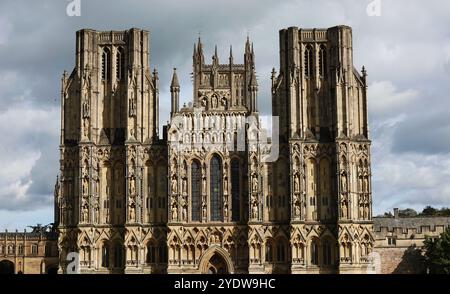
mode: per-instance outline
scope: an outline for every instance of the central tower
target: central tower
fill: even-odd
[[[205,63],[203,46],[200,40],[194,45],[193,64],[194,88],[193,102],[179,110],[179,94],[180,88],[176,71],[174,71],[171,87],[172,99],[171,121],[168,133],[169,173],[169,212],[168,231],[169,263],[168,272],[176,273],[187,272],[248,272],[249,263],[248,222],[261,222],[261,192],[262,174],[258,173],[261,160],[260,150],[255,143],[249,148],[252,139],[245,134],[246,124],[258,134],[259,126],[256,98],[258,85],[256,79],[253,46],[247,38],[245,46],[244,64],[234,64],[231,46],[228,63],[220,64],[216,46],[211,64]]]

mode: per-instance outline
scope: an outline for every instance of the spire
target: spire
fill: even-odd
[[[173,71],[173,75],[171,84],[170,88],[171,96],[171,111],[170,115],[171,117],[176,113],[178,112],[179,108],[179,97],[180,87],[176,71],[176,68],[174,68]]]
[[[176,68],[174,68],[173,71],[173,73],[171,85],[171,91],[176,89],[174,88],[177,88],[179,90],[180,87],[176,71]]]
[[[233,56],[232,49],[232,45],[230,45],[230,53],[229,60],[230,64],[233,64]]]
[[[203,54],[203,44],[202,46],[200,35],[198,38],[198,44],[197,46],[198,54]]]
[[[217,49],[217,45],[215,45],[215,50],[214,55],[212,59],[213,59],[213,64],[214,64],[218,65],[219,63]]]
[[[195,42],[194,45],[193,55],[194,59],[197,54],[197,46]]]
[[[245,53],[250,53],[250,43],[249,36],[247,33],[247,37],[245,47]]]

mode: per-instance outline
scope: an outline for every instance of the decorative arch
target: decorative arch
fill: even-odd
[[[218,246],[212,246],[204,252],[200,258],[199,267],[199,271],[204,274],[213,273],[230,273],[230,274],[234,273],[234,268],[233,263],[229,254],[226,250]],[[217,270],[212,273],[211,268],[215,268]]]

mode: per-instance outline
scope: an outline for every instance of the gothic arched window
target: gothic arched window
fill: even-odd
[[[156,245],[151,240],[147,246],[147,257],[146,259],[147,263],[156,263],[156,259],[157,249]]]
[[[319,261],[319,251],[318,244],[316,240],[313,240],[311,243],[311,258],[310,260],[312,265],[318,265]]]
[[[331,242],[328,240],[327,239],[324,243],[323,248],[323,264],[326,265],[331,265],[332,263],[332,249]]]
[[[125,76],[124,74],[125,72],[125,58],[124,51],[122,47],[119,47],[117,52],[116,55],[116,76],[117,80],[123,80]]]
[[[266,241],[266,247],[265,245],[266,250],[265,255],[265,261],[268,262],[273,262],[273,246],[272,239],[271,241],[270,239]]]
[[[102,256],[101,263],[102,267],[109,267],[109,245],[106,243],[104,243],[101,250],[101,258]]]
[[[326,49],[325,45],[321,45],[319,51],[319,74],[321,78],[325,78],[326,77],[327,63],[327,56]]]
[[[210,207],[211,221],[223,221],[222,206],[222,163],[220,157],[214,154],[210,162]]]
[[[106,48],[103,49],[102,58],[102,79],[105,80],[110,80],[111,72],[111,65],[110,52],[109,48],[104,47]]]
[[[240,169],[239,162],[237,159],[233,159],[231,163],[231,182],[232,204],[232,221],[239,221],[240,219]]]
[[[191,165],[191,193],[192,193],[191,197],[192,201],[191,206],[191,215],[192,221],[200,221],[201,201],[201,186],[202,176],[201,167],[200,163],[196,160],[194,160]]]
[[[277,260],[278,262],[282,262],[285,261],[286,255],[286,245],[284,241],[279,241],[277,244]]]
[[[304,64],[305,76],[308,78],[312,77],[313,69],[313,50],[311,46],[312,45],[307,45],[305,49],[304,56]]]

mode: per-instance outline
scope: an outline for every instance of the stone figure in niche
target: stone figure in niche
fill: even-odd
[[[174,178],[173,176],[171,185],[172,189],[172,193],[177,193],[177,180],[175,176]]]
[[[347,217],[348,212],[347,209],[347,205],[346,201],[343,201],[342,205],[341,209],[342,207],[342,216],[345,220]]]
[[[299,192],[300,190],[299,176],[297,175],[295,175],[294,182],[294,190],[295,192]]]
[[[186,178],[183,178],[182,181],[182,192],[185,196],[187,193],[187,182]]]
[[[206,193],[206,177],[203,177],[202,182],[202,189],[203,193]]]
[[[227,193],[228,189],[228,180],[226,176],[224,179],[224,193]]]
[[[85,178],[83,180],[82,190],[84,195],[87,195],[88,193],[88,180],[89,179]]]
[[[177,206],[175,202],[172,206],[172,220],[175,221],[177,220],[178,216]]]
[[[341,179],[341,187],[342,191],[345,191],[343,192],[347,191],[347,179],[346,174],[342,174]]]
[[[131,222],[135,221],[135,207],[133,203],[131,206],[130,204],[130,220]]]
[[[134,94],[133,93],[131,98],[130,96],[129,103],[129,113],[130,117],[132,117],[136,115],[136,103],[134,98]]]
[[[135,182],[135,178],[133,177],[131,177],[130,180],[130,187],[129,191],[130,195],[134,195],[136,192]]]
[[[187,215],[187,206],[185,205],[183,205],[182,210],[182,221],[186,221]]]
[[[297,203],[296,203],[294,208],[295,212],[295,216],[300,216],[301,212],[300,205]]]
[[[253,203],[252,208],[252,217],[253,219],[257,219],[258,217],[258,212],[257,203]]]
[[[86,100],[88,99],[84,100],[83,105],[83,118],[88,118],[90,115],[90,109],[88,100]]]
[[[224,217],[226,221],[228,218],[228,206],[226,203],[224,206]]]
[[[98,202],[95,206],[94,211],[94,221],[95,223],[99,223],[99,207]]]
[[[204,202],[202,205],[202,218],[205,219],[206,219],[206,211],[207,213],[206,205]]]
[[[257,192],[258,190],[258,182],[257,177],[255,174],[252,179],[252,188],[253,192]]]
[[[86,138],[88,138],[89,130],[89,120],[88,118],[84,118],[83,121],[83,136]]]
[[[86,202],[83,206],[82,219],[83,222],[87,222],[88,220],[88,206]],[[84,199],[83,201],[85,201]]]

